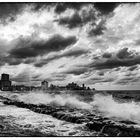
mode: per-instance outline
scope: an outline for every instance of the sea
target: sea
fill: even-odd
[[[140,91],[94,91],[65,91],[57,92],[59,91],[44,92],[40,91],[22,92],[17,92],[0,91],[0,136],[3,137],[77,137],[81,136],[90,137],[140,137]]]

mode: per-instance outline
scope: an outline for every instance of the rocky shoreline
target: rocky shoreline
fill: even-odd
[[[37,113],[40,113],[50,115],[60,120],[66,121],[72,123],[80,124],[84,124],[85,128],[86,129],[90,131],[94,131],[98,132],[99,135],[97,136],[112,136],[117,137],[115,136],[125,137],[129,137],[140,136],[140,129],[137,128],[133,126],[136,123],[129,121],[124,121],[116,122],[114,121],[96,114],[94,114],[86,110],[74,109],[64,107],[60,106],[50,105],[43,105],[27,104],[23,102],[18,101],[9,99],[4,97],[0,97],[3,98],[3,103],[7,105],[12,105],[23,108],[29,109]]]

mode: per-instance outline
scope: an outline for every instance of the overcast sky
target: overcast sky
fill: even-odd
[[[72,3],[17,3],[13,4],[8,3],[4,4],[0,4],[0,74],[5,73],[9,73],[14,84],[39,85],[42,80],[47,80],[51,83],[59,85],[65,85],[70,82],[74,81],[81,85],[84,83],[88,86],[98,89],[140,89],[140,33],[140,3]]]

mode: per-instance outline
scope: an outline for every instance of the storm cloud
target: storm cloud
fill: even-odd
[[[63,12],[67,9],[69,8],[70,9],[80,10],[80,9],[84,4],[85,3],[80,3],[74,2],[76,3],[57,3],[55,8],[55,12],[58,14],[62,13]]]
[[[0,3],[0,18],[2,23],[4,24],[8,22],[13,21],[16,19],[17,14],[21,13],[22,12],[24,7],[25,7],[25,4],[15,3]]]
[[[118,3],[112,2],[114,3],[110,2],[106,2],[108,3],[102,2],[103,3],[97,2],[94,4],[95,8],[96,8],[103,14],[107,14],[113,11],[120,3]]]
[[[37,41],[27,40],[23,40],[18,42],[17,47],[16,47],[9,52],[10,53],[10,57],[19,58],[23,58],[34,57],[39,55],[43,55],[47,53],[61,51],[59,50],[63,50],[70,45],[75,44],[77,40],[75,36],[64,37],[60,35],[55,35],[53,36],[46,41],[42,40]]]
[[[118,51],[119,52],[114,53],[114,54],[111,58],[110,54],[106,53],[107,54],[103,54],[103,58],[104,57],[108,59],[104,59],[101,57],[97,60],[93,62],[90,65],[89,63],[89,67],[91,67],[97,69],[110,69],[120,67],[127,67],[135,65],[140,64],[140,54],[139,54],[134,51],[128,51],[128,48],[124,48]]]
[[[95,23],[99,17],[98,18],[98,13],[95,9],[93,5],[87,5],[89,4],[85,5],[85,7],[77,11],[73,11],[75,12],[71,15],[64,16],[59,18],[56,20],[55,21],[55,22],[59,22],[57,23],[63,26],[66,26],[68,28],[73,29],[71,28],[81,27],[87,24],[96,25],[96,23]],[[99,27],[101,25],[98,25],[98,29]]]
[[[60,2],[56,3],[0,3],[0,67],[1,65],[0,73],[9,73],[12,77],[12,82],[26,83],[28,84],[30,80],[32,84],[39,84],[43,80],[47,80],[53,84],[59,85],[71,82],[84,83],[98,89],[111,89],[110,82],[113,88],[119,88],[122,86],[135,83],[139,84],[139,79],[140,51],[139,46],[140,42],[139,40],[140,26],[139,13],[140,3],[103,3],[93,2],[89,3],[73,2],[68,3]],[[27,69],[27,71],[23,72]],[[100,83],[102,84],[95,84]]]

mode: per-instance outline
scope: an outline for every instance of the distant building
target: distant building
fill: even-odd
[[[11,90],[11,85],[12,83],[9,79],[9,74],[2,74],[1,77],[0,84],[0,88],[1,90],[6,91]]]
[[[48,83],[45,79],[43,82],[42,80],[41,87],[42,90],[47,90],[48,88]]]
[[[86,90],[86,88],[85,84],[82,84],[82,90]]]
[[[71,83],[70,83],[65,87],[69,90],[79,90],[81,87],[75,83],[73,82]]]
[[[90,90],[90,87],[86,87],[85,84],[82,84],[82,86],[80,86],[76,83],[72,82],[73,83],[68,83],[70,84],[66,85],[66,89],[71,90]]]
[[[4,81],[9,81],[9,74],[4,74],[4,72],[1,76],[1,80]]]

